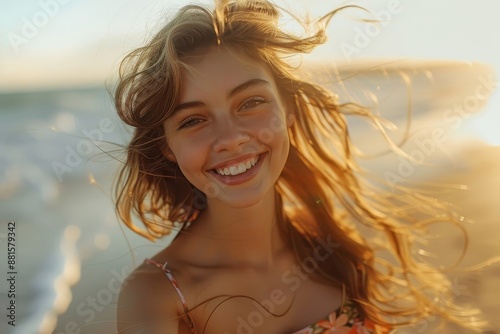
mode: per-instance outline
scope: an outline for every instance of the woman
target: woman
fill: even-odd
[[[324,29],[335,10],[316,22],[313,33],[304,37],[295,36],[280,29],[278,23],[279,9],[268,1],[216,1],[214,11],[197,6],[185,6],[145,46],[134,51],[124,60],[115,96],[117,110],[123,121],[136,128],[127,152],[127,162],[120,174],[117,186],[117,210],[123,222],[136,232],[152,240],[180,230],[169,246],[139,266],[123,285],[118,304],[118,333],[238,333],[387,333],[397,327],[416,322],[433,313],[472,329],[478,324],[467,318],[470,314],[448,302],[449,283],[439,271],[413,256],[411,250],[414,234],[433,221],[457,221],[447,207],[436,201],[401,191],[392,195],[368,186],[353,159],[345,114],[355,114],[377,121],[367,110],[354,104],[339,105],[335,95],[324,88],[302,79],[296,69],[285,61],[287,56],[309,52],[326,40]],[[376,230],[385,241],[379,250],[357,230],[360,223]],[[132,215],[138,216],[146,229],[141,229],[133,221]]]

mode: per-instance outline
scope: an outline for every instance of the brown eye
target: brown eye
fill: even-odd
[[[189,117],[191,118],[188,118],[182,122],[181,123],[178,127],[178,129],[181,129],[191,127],[203,121],[202,119],[193,117]]]
[[[269,103],[271,101],[264,99],[266,98],[259,97],[255,97],[253,98],[252,98],[243,103],[241,109],[251,109],[256,107],[260,105],[265,103]]]

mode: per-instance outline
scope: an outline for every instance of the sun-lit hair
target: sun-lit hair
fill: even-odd
[[[324,261],[319,261],[317,270],[311,274],[315,279],[344,289],[349,297],[359,303],[365,316],[375,323],[392,327],[416,322],[430,315],[437,315],[466,327],[477,329],[482,324],[470,316],[475,312],[456,306],[451,299],[451,285],[444,274],[415,254],[415,240],[424,235],[427,225],[437,222],[450,222],[460,227],[459,220],[448,206],[431,198],[397,187],[388,192],[384,185],[369,182],[355,162],[345,115],[358,115],[372,122],[378,122],[369,110],[354,103],[340,104],[332,92],[299,76],[298,69],[287,62],[289,56],[307,53],[326,41],[325,28],[336,10],[314,22],[305,31],[309,34],[297,36],[280,29],[278,22],[281,10],[267,1],[216,1],[215,10],[193,5],[185,6],[144,46],[131,52],[121,64],[119,81],[114,94],[116,108],[122,120],[134,128],[133,138],[127,148],[127,159],[118,177],[115,190],[117,211],[122,221],[135,232],[151,240],[162,237],[177,229],[184,230],[188,221],[193,221],[206,204],[206,195],[193,187],[183,176],[178,166],[165,158],[166,142],[163,124],[177,104],[182,85],[181,78],[184,57],[211,46],[224,48],[258,62],[270,70],[281,95],[294,119],[289,131],[291,145],[288,160],[276,185],[278,222],[280,230],[301,263],[312,254],[321,241],[328,238],[338,246],[333,254]],[[376,237],[371,238],[359,232],[360,226],[368,226]],[[137,226],[133,217],[137,217],[144,227]]]

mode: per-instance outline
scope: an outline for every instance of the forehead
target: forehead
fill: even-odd
[[[269,70],[264,66],[246,56],[221,48],[212,47],[200,51],[184,59],[187,66],[181,70],[181,81],[182,87],[179,99],[181,103],[186,101],[195,100],[206,95],[219,94],[223,94],[243,82],[253,79],[262,79],[274,84]]]

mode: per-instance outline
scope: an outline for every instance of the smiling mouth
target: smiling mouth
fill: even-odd
[[[246,172],[252,168],[257,164],[260,159],[260,155],[258,155],[254,157],[245,161],[222,168],[218,168],[213,170],[212,171],[222,176],[234,176],[242,174]]]

